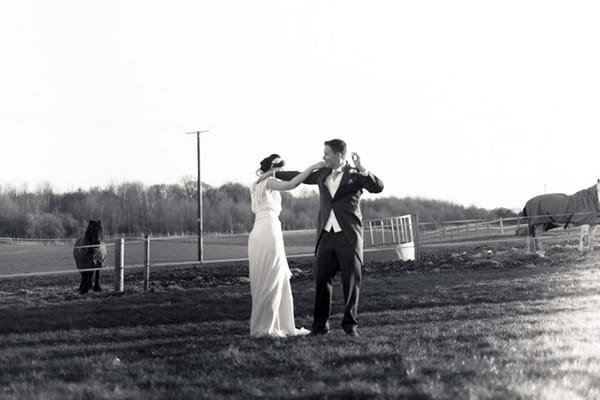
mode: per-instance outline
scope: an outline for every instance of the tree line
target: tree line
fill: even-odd
[[[148,233],[155,235],[182,234],[195,234],[197,227],[197,194],[196,180],[186,178],[175,184],[146,185],[136,182],[132,182],[61,193],[55,192],[48,183],[34,190],[0,186],[0,237],[41,238],[73,238],[81,235],[89,219],[101,219],[107,235],[139,235]],[[485,219],[516,216],[512,211],[502,208],[491,210],[474,207],[467,207],[446,201],[418,198],[379,197],[375,199],[364,199],[360,202],[363,218],[378,218],[418,213],[420,221],[438,224],[444,221],[468,219]],[[250,231],[253,223],[249,187],[238,183],[228,183],[218,187],[203,184],[202,189],[204,231],[208,233],[237,233]],[[319,204],[318,194],[311,192],[298,197],[284,191],[282,195],[283,210],[280,216],[284,230],[315,228]]]

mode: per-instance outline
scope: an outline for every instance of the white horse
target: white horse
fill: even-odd
[[[536,238],[537,234],[561,226],[566,229],[569,225],[579,225],[586,226],[581,229],[579,250],[584,251],[583,241],[588,236],[588,250],[593,247],[592,243],[596,225],[600,223],[600,178],[596,184],[587,189],[581,190],[572,195],[568,195],[561,193],[547,194],[536,196],[527,201],[523,211],[523,216],[527,218],[528,222],[527,253],[534,252],[541,256],[546,255],[540,243]]]

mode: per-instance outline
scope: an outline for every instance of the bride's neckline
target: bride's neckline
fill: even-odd
[[[270,177],[272,177],[272,173],[271,170],[268,171],[260,175],[255,183],[256,184],[258,184],[264,181]]]

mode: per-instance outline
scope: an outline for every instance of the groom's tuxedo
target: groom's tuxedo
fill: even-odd
[[[333,170],[329,168],[322,168],[312,173],[303,183],[318,185],[320,200],[320,206],[317,225],[317,233],[315,249],[316,254],[322,236],[325,225],[332,209],[347,241],[353,248],[362,265],[363,262],[363,249],[362,216],[359,205],[359,201],[364,189],[371,193],[380,193],[383,189],[383,182],[373,174],[362,175],[355,169],[346,164],[343,173],[339,187],[334,196],[332,196],[326,184],[326,180]],[[296,171],[280,171],[275,174],[277,178],[288,181],[300,173]]]
[[[332,195],[327,183],[327,179],[332,172],[331,168],[321,168],[313,173],[303,183],[318,185],[320,197],[320,206],[317,227],[317,234],[315,250],[316,256],[316,287],[315,312],[312,330],[317,333],[327,332],[329,328],[328,321],[331,304],[332,280],[337,271],[341,269],[345,303],[346,308],[342,324],[347,332],[357,326],[356,317],[361,275],[361,268],[364,262],[363,253],[363,239],[362,218],[359,202],[364,189],[372,193],[380,193],[383,189],[383,182],[373,174],[369,173],[362,174],[347,164],[343,168],[342,177],[336,192]],[[338,233],[324,231],[330,217],[332,209],[342,231]],[[276,177],[283,180],[290,180],[300,172],[294,171],[281,171],[276,173]]]

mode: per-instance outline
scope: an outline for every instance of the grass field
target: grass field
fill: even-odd
[[[111,294],[110,276],[105,276],[105,292],[77,295],[77,275],[3,279],[0,300],[0,397],[7,399],[38,398],[48,399],[271,398],[313,399],[382,398],[438,399],[600,399],[600,254],[579,254],[572,244],[551,246],[545,259],[523,254],[523,249],[499,244],[438,250],[424,254],[423,266],[417,271],[410,262],[370,262],[365,267],[360,306],[361,338],[347,338],[341,331],[341,288],[336,280],[331,332],[328,336],[281,339],[255,339],[248,337],[250,302],[246,263],[215,266],[165,268],[153,272],[152,291],[142,292],[140,272],[128,271],[125,294]],[[298,325],[310,326],[313,295],[312,260],[290,261],[294,276],[292,281]]]

